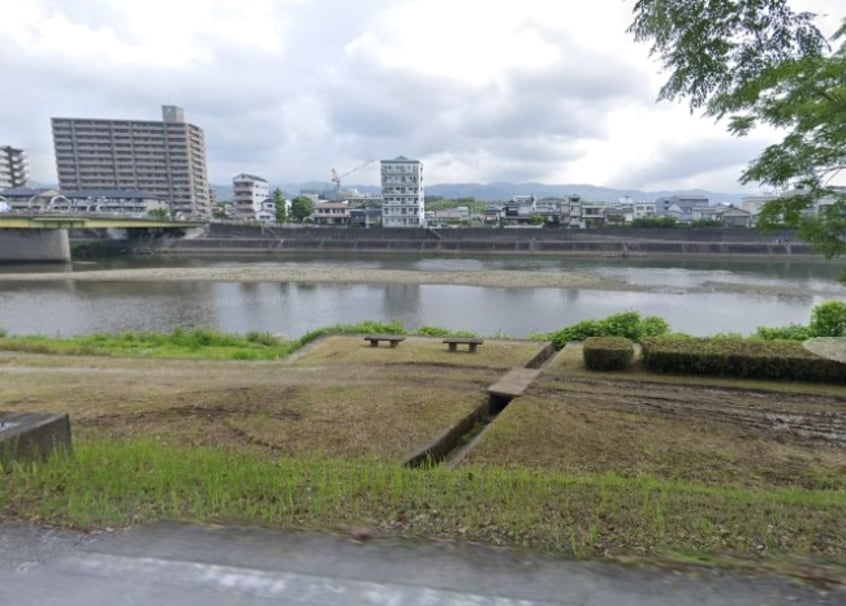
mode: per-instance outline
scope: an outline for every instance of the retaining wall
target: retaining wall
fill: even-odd
[[[171,240],[144,243],[144,252],[199,254],[268,254],[292,252],[338,252],[345,251],[365,253],[417,254],[532,254],[606,256],[727,255],[783,256],[813,254],[812,248],[806,243],[777,243],[773,241],[693,241],[611,240],[550,240],[528,241],[492,238],[481,240],[418,240],[378,239],[361,235],[357,238],[345,240],[328,238],[298,239],[240,238],[214,238]]]

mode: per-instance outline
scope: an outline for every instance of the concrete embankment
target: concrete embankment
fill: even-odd
[[[209,224],[204,238],[154,240],[134,243],[131,248],[135,252],[186,254],[279,254],[299,252],[345,252],[409,254],[529,254],[603,256],[607,257],[741,255],[769,257],[814,254],[808,243],[797,241],[794,232],[765,233],[743,229],[609,229],[586,230],[544,229],[453,229],[441,230],[405,229],[291,228],[219,224]]]

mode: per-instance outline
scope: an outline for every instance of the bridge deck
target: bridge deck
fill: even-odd
[[[116,228],[129,229],[133,228],[172,229],[185,229],[203,226],[204,222],[192,221],[175,221],[147,218],[94,217],[90,216],[60,215],[29,215],[5,214],[0,216],[0,229],[95,229]]]

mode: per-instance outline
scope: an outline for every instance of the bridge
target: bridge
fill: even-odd
[[[0,262],[68,262],[71,258],[68,229],[105,229],[125,231],[129,237],[160,236],[168,233],[178,236],[184,235],[186,230],[203,227],[206,223],[199,221],[175,221],[149,217],[137,218],[115,215],[25,214],[9,213],[0,215]]]

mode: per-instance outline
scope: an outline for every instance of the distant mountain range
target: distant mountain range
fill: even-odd
[[[550,197],[564,197],[575,194],[587,201],[601,201],[614,202],[623,197],[630,197],[636,200],[654,201],[657,197],[686,194],[702,195],[708,198],[711,204],[723,202],[739,205],[744,194],[733,194],[696,189],[683,190],[644,191],[632,189],[618,189],[582,184],[546,184],[530,182],[525,183],[495,182],[486,184],[472,183],[459,183],[427,185],[425,189],[426,194],[450,199],[455,198],[473,197],[479,200],[490,201],[506,201],[515,195],[534,194],[537,198]],[[278,185],[288,197],[292,197],[305,190],[320,191],[331,189],[331,184],[324,182],[304,182],[306,183]],[[381,192],[380,186],[354,185],[345,185],[344,189],[357,189],[360,193],[378,196]],[[219,200],[231,200],[233,188],[229,185],[212,185]]]

